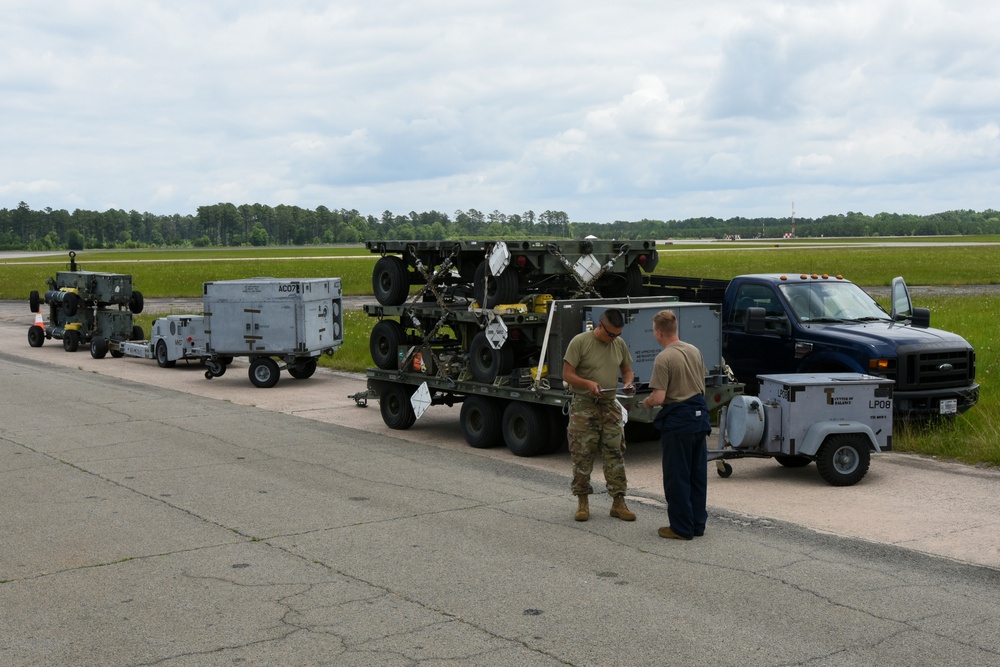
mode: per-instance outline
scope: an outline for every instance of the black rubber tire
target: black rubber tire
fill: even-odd
[[[733,469],[731,465],[724,461],[721,468],[717,466],[716,470],[719,477],[724,478],[728,478],[733,474]]]
[[[827,437],[817,453],[816,464],[820,474],[828,483],[834,486],[850,486],[861,480],[867,472],[870,464],[870,443],[863,435],[855,434],[836,434]]]
[[[70,352],[76,352],[78,349],[80,341],[80,334],[76,331],[72,330],[70,331],[65,331],[63,335],[63,346],[65,351]]]
[[[114,358],[121,358],[125,356],[124,352],[120,350],[111,350],[111,356]]]
[[[132,327],[130,340],[135,341],[140,341],[145,340],[145,335],[142,327],[138,325],[135,325]]]
[[[471,447],[483,449],[496,447],[503,444],[502,421],[504,409],[502,402],[498,399],[489,398],[472,395],[463,400],[460,416],[460,422],[464,438]]]
[[[406,339],[402,325],[394,320],[381,320],[375,324],[370,335],[370,353],[373,361],[378,368],[385,370],[397,370],[399,366],[399,346],[404,344]]]
[[[78,295],[74,293],[66,293],[62,301],[63,309],[66,315],[70,317],[75,316],[78,311],[80,301]]]
[[[404,304],[409,293],[409,278],[405,263],[399,257],[392,255],[386,255],[377,261],[372,274],[372,281],[373,293],[380,304],[392,306]]]
[[[278,383],[280,371],[277,363],[269,357],[256,357],[251,361],[248,373],[251,383],[258,388],[269,388],[273,387]],[[224,373],[225,365],[218,364],[222,371]],[[212,371],[215,376],[220,376],[223,374]]]
[[[472,374],[477,381],[485,383],[492,384],[497,377],[509,374],[513,366],[513,349],[508,340],[499,350],[495,350],[491,347],[485,332],[480,331],[473,338],[470,344],[469,357]]]
[[[128,305],[129,310],[134,314],[140,314],[144,308],[144,301],[142,293],[137,290],[133,290]],[[142,340],[140,338],[133,340]]]
[[[41,347],[44,343],[45,339],[45,335],[42,329],[36,326],[30,326],[28,330],[28,342],[31,347]]]
[[[487,265],[485,259],[476,268],[473,287],[474,298],[483,308],[493,308],[500,304],[514,303],[518,301],[519,284],[516,270],[509,266],[497,277],[488,276]]]
[[[29,299],[29,303],[32,313],[38,313],[41,305],[41,301],[40,296],[38,291],[34,290],[30,292]]]
[[[416,421],[416,417],[410,401],[414,388],[408,385],[392,384],[387,384],[380,393],[380,412],[385,424],[395,430],[405,430],[411,427]]]
[[[504,440],[509,450],[517,456],[526,457],[535,456],[544,452],[549,442],[550,429],[548,417],[543,411],[543,407],[517,401],[511,401],[504,411],[502,428]]]
[[[777,455],[773,458],[782,466],[790,468],[799,468],[808,466],[811,462],[810,458],[802,456],[782,455]]]
[[[104,359],[108,353],[109,349],[107,340],[101,336],[95,336],[91,339],[90,346],[90,350],[91,356],[95,359]]]
[[[154,352],[158,366],[162,368],[172,368],[176,365],[176,361],[168,359],[168,349],[164,340],[161,339],[157,341]]]
[[[308,358],[288,367],[288,372],[293,378],[301,380],[310,378],[315,372],[317,368],[317,360],[314,358]]]

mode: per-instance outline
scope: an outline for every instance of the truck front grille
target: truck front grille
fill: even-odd
[[[975,378],[975,355],[973,350],[966,348],[955,348],[950,345],[942,344],[938,346],[900,346],[899,351],[896,390],[918,390],[952,388],[968,386]]]

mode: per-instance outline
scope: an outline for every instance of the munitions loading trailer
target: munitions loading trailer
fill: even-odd
[[[48,323],[36,321],[28,330],[28,343],[33,347],[41,347],[46,339],[62,340],[64,349],[69,352],[75,352],[81,343],[90,344],[93,357],[100,358],[108,353],[108,341],[138,340],[144,337],[141,328],[133,324],[132,315],[143,311],[143,298],[140,291],[133,289],[131,275],[81,271],[76,263],[76,252],[69,252],[69,271],[61,271],[46,281],[49,288],[42,297],[37,291],[30,292],[29,303],[32,313],[40,314],[42,303],[49,305]]]
[[[558,450],[565,442],[566,413],[571,395],[562,383],[562,356],[571,337],[594,327],[607,308],[622,309],[627,321],[623,336],[632,351],[639,392],[635,397],[617,395],[632,430],[645,425],[647,433],[654,413],[640,404],[658,347],[652,335],[652,315],[667,307],[678,312],[682,336],[699,343],[709,367],[707,398],[713,407],[722,406],[743,387],[732,381],[721,358],[717,306],[660,297],[631,297],[642,285],[641,270],[651,271],[658,261],[654,242],[626,243],[590,240],[557,242],[520,241],[368,242],[369,250],[383,254],[373,272],[373,291],[379,303],[364,305],[365,313],[378,319],[370,336],[370,352],[377,368],[367,370],[369,390],[353,397],[362,406],[370,396],[379,397],[382,418],[391,429],[408,429],[430,405],[461,405],[460,421],[465,439],[473,447],[490,447],[505,443],[516,455],[529,456]],[[411,296],[410,286],[424,283]]]

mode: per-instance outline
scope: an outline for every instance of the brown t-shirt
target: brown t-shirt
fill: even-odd
[[[664,347],[655,359],[649,386],[654,389],[666,390],[665,404],[683,401],[695,395],[704,393],[706,370],[701,352],[694,346],[683,341],[677,341]]]
[[[580,377],[596,381],[604,389],[612,389],[617,387],[620,369],[632,366],[632,359],[626,343],[619,336],[612,340],[610,344],[606,344],[599,340],[593,332],[583,332],[572,339],[564,355],[564,361],[572,365]],[[581,395],[591,395],[587,391],[573,387],[573,393]],[[607,399],[612,401],[615,397],[614,392],[607,392]]]

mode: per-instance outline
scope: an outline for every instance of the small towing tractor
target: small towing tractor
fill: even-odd
[[[111,349],[121,355],[156,360],[161,369],[172,367],[180,360],[204,363],[206,379],[221,377],[236,356],[249,357],[249,379],[258,389],[276,386],[282,369],[295,379],[307,379],[314,374],[321,354],[333,354],[343,342],[342,288],[340,278],[293,279],[251,278],[252,279],[206,282],[203,286],[203,315],[172,315],[156,319],[152,325],[150,340],[112,342]]]
[[[57,272],[55,277],[46,281],[48,288],[42,295],[37,290],[30,293],[29,304],[36,321],[28,330],[28,342],[31,347],[41,347],[47,339],[61,340],[66,352],[75,352],[81,344],[89,345],[94,358],[102,358],[108,353],[110,343],[143,339],[142,328],[133,324],[133,315],[143,311],[143,295],[133,288],[131,275],[82,271],[76,263],[76,252],[69,252],[69,270]],[[42,315],[42,304],[48,305],[48,322]]]

